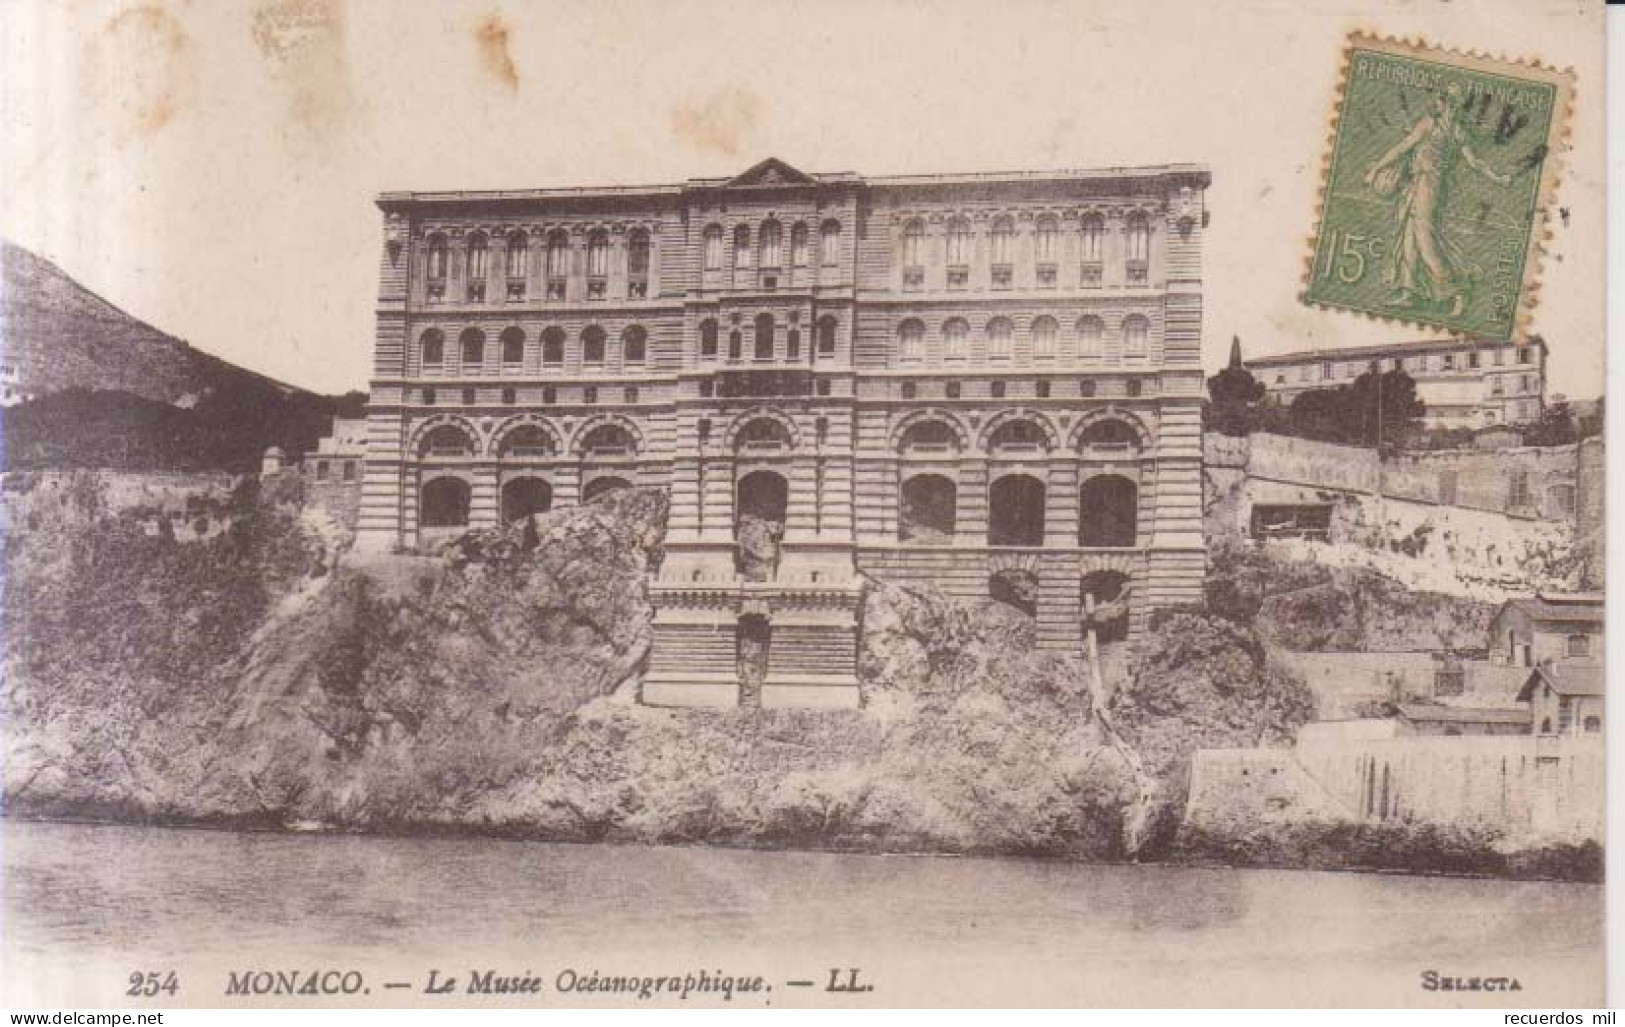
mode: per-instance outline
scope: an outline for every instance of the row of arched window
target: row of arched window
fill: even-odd
[[[1058,356],[1063,332],[1057,318],[1044,315],[1034,319],[1029,328],[1032,355],[1041,358]],[[1076,353],[1084,358],[1105,355],[1106,322],[1096,315],[1084,315],[1075,324]],[[991,358],[1008,358],[1014,354],[1015,328],[1011,319],[1003,316],[990,319],[983,329],[984,353]],[[965,319],[956,317],[945,320],[940,330],[942,356],[951,359],[959,359],[971,356],[971,327]],[[1126,356],[1144,356],[1147,352],[1151,326],[1148,317],[1131,313],[1120,322],[1121,351]],[[899,356],[905,360],[925,359],[927,330],[921,318],[907,318],[899,323],[897,330]]]
[[[806,222],[796,221],[789,230],[787,250],[783,223],[772,217],[762,223],[753,236],[750,224],[737,224],[733,230],[731,247],[725,247],[726,232],[721,224],[708,224],[703,233],[703,268],[709,271],[724,269],[725,251],[731,253],[733,269],[744,269],[756,266],[767,269],[808,266],[810,259],[810,229]],[[826,219],[819,226],[818,261],[825,266],[838,264],[840,257],[841,225],[836,219]]]
[[[948,269],[950,288],[968,280],[968,270],[975,258],[975,227],[970,217],[956,214],[944,224],[942,258]],[[1017,222],[1011,215],[999,215],[989,222],[987,256],[994,286],[1010,285],[1016,258]],[[1060,219],[1051,213],[1039,216],[1033,223],[1033,255],[1038,285],[1055,285],[1061,252],[1062,229]],[[1151,247],[1151,221],[1144,212],[1134,211],[1124,220],[1124,251],[1129,282],[1145,282]],[[1099,281],[1099,270],[1105,255],[1106,222],[1103,216],[1093,213],[1081,217],[1078,228],[1077,257],[1084,270],[1084,282]],[[924,218],[912,218],[903,223],[898,257],[907,284],[919,284],[928,261],[926,224]]]
[[[544,239],[543,268],[546,292],[549,299],[564,299],[571,270],[572,241],[569,231],[555,227]],[[611,238],[607,229],[597,228],[587,234],[584,268],[588,299],[604,298],[610,267]],[[484,286],[490,272],[490,239],[481,231],[470,233],[462,247],[463,275],[471,300],[485,300]],[[650,231],[639,226],[628,233],[626,265],[629,293],[633,299],[647,297],[652,247]],[[527,232],[515,229],[504,238],[503,266],[509,298],[522,299],[529,272],[530,241]],[[451,251],[446,235],[437,232],[428,236],[425,275],[430,297],[444,296],[445,283],[451,273]]]
[[[480,328],[468,327],[459,334],[454,352],[462,367],[483,366],[487,358],[487,336]],[[579,333],[580,360],[587,364],[610,363],[610,341],[608,333],[599,325],[589,325]],[[648,331],[640,325],[630,325],[619,336],[619,360],[625,364],[640,364],[646,361],[648,353]],[[428,370],[443,367],[448,361],[447,338],[439,328],[430,328],[420,335],[419,352],[422,366]],[[525,362],[527,336],[517,325],[502,330],[496,342],[502,365],[520,365]],[[544,365],[563,365],[566,360],[568,337],[563,328],[552,326],[539,333],[541,361]]]

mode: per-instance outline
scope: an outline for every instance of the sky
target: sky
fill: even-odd
[[[0,0],[0,234],[48,258],[110,302],[197,347],[285,381],[326,392],[365,387],[370,368],[382,219],[372,200],[379,191],[662,183],[737,172],[770,155],[808,171],[898,174],[1201,162],[1212,170],[1205,258],[1204,363],[1220,367],[1236,334],[1249,354],[1402,341],[1438,334],[1298,303],[1345,34],[1356,28],[1574,68],[1578,82],[1571,143],[1556,203],[1570,215],[1553,223],[1533,327],[1551,346],[1549,390],[1586,399],[1602,391],[1604,286],[1603,5],[1592,0],[1342,0],[1092,3],[1051,0],[961,0],[422,2],[415,0],[147,0],[73,3]]]

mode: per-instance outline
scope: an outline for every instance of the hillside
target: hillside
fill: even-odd
[[[290,452],[308,451],[327,430],[334,416],[355,416],[363,399],[359,393],[340,398],[317,395],[230,364],[136,319],[80,285],[56,265],[10,242],[0,241],[0,355],[6,386],[30,399],[3,412],[6,469],[82,467],[245,471],[254,468],[265,448],[275,444]]]

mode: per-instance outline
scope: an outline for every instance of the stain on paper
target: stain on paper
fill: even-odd
[[[196,84],[196,46],[182,24],[165,7],[155,4],[132,7],[118,13],[89,41],[87,59],[92,93],[112,115],[121,141],[151,137],[168,125],[190,104]]]
[[[520,75],[511,51],[511,29],[499,13],[491,13],[482,18],[475,28],[475,38],[482,68],[507,90],[516,93],[520,85]]]
[[[266,0],[255,7],[251,25],[252,37],[284,94],[287,121],[293,138],[322,143],[342,133],[356,104],[345,49],[345,19],[341,0]]]
[[[736,157],[758,125],[761,103],[756,94],[748,89],[730,86],[721,89],[700,101],[679,105],[671,111],[672,130],[677,137],[702,152],[711,152]]]

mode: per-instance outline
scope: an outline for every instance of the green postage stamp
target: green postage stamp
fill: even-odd
[[[1566,148],[1573,77],[1540,64],[1507,61],[1357,33],[1350,37],[1321,190],[1321,204],[1302,294],[1305,303],[1498,340],[1524,338],[1538,293],[1540,256],[1561,155]]]

